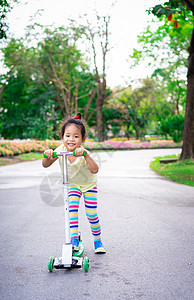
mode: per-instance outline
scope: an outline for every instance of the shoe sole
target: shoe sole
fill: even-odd
[[[106,250],[103,248],[98,248],[95,250],[95,254],[102,254],[106,253]]]
[[[75,246],[73,248],[74,252],[79,252],[79,247]]]

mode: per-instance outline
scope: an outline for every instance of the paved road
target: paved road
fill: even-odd
[[[108,254],[99,256],[94,254],[92,239],[82,203],[80,209],[80,226],[85,246],[85,253],[90,259],[90,270],[86,274],[82,269],[60,270],[49,273],[47,269],[47,260],[51,255],[60,257],[64,234],[63,202],[58,173],[59,169],[58,162],[46,170],[42,168],[40,161],[21,163],[0,168],[0,216],[1,244],[0,263],[1,267],[0,278],[1,285],[0,294],[0,299],[26,299],[144,299],[148,300],[185,299],[194,299],[194,253],[193,249],[194,243],[193,233],[194,225],[194,188],[175,183],[164,179],[149,169],[149,163],[154,156],[161,156],[174,153],[180,153],[180,149],[168,149],[164,150],[146,150],[98,153],[94,157],[99,161],[101,168],[99,175],[99,212],[103,234],[103,241]]]

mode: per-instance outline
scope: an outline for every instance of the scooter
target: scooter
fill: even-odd
[[[65,221],[65,242],[62,247],[62,256],[57,258],[51,257],[49,258],[48,265],[48,269],[51,273],[54,269],[81,268],[83,267],[83,268],[85,272],[88,272],[89,268],[89,260],[87,256],[83,257],[80,257],[83,255],[84,251],[84,246],[81,238],[81,234],[79,232],[79,251],[77,252],[74,251],[74,247],[71,243],[70,232],[69,206],[68,188],[69,184],[68,185],[67,166],[67,156],[76,156],[74,151],[72,152],[53,152],[53,157],[57,157],[62,156],[62,175],[63,179],[64,199]],[[87,154],[84,150],[83,157]],[[43,157],[47,158],[48,157],[44,154],[43,153]]]

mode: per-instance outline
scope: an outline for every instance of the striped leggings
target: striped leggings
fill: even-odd
[[[85,207],[86,215],[90,224],[92,234],[94,238],[94,242],[97,241],[101,241],[101,228],[97,212],[97,187],[94,187],[94,188],[83,193]],[[71,238],[78,238],[78,212],[80,200],[82,193],[76,186],[70,184],[68,193],[69,195],[69,208],[70,226],[70,230]]]

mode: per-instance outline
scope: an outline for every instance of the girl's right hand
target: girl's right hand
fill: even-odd
[[[53,150],[52,149],[48,149],[44,151],[44,154],[48,157],[46,158],[50,158],[49,159],[53,157]]]

